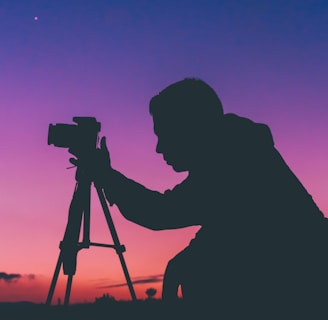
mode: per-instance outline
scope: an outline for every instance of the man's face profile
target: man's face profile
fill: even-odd
[[[167,164],[173,167],[176,172],[181,172],[189,170],[189,162],[190,160],[188,156],[187,144],[184,128],[179,124],[169,120],[170,119],[159,119],[155,117],[153,118],[154,126],[154,132],[157,137],[157,141],[156,152],[163,155],[163,157]]]

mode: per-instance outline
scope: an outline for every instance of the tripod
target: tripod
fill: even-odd
[[[68,222],[66,228],[63,239],[60,243],[60,252],[46,301],[47,306],[51,304],[52,299],[60,270],[63,266],[63,271],[67,278],[66,290],[65,294],[64,305],[68,305],[69,301],[73,278],[76,271],[77,259],[77,255],[79,250],[88,248],[92,246],[111,248],[115,249],[120,261],[132,299],[136,301],[136,297],[128,271],[123,255],[125,251],[124,245],[121,245],[102,189],[94,183],[107,223],[109,229],[113,240],[114,244],[95,243],[90,241],[90,204],[91,186],[92,182],[78,165],[76,173],[76,184],[69,210]],[[83,240],[79,242],[82,221],[83,219]]]

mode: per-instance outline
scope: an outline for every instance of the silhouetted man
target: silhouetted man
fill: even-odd
[[[154,124],[154,131],[158,139],[156,152],[162,154],[165,161],[177,172],[188,171],[188,176],[182,183],[163,193],[150,190],[111,168],[105,137],[102,140],[96,167],[100,168],[98,178],[104,188],[109,204],[116,204],[126,219],[153,230],[173,229],[201,225],[200,229],[188,247],[169,262],[164,279],[163,298],[173,296],[181,284],[183,298],[193,310],[215,310],[224,315],[236,316],[241,315],[249,320],[254,315],[266,320],[275,314],[276,319],[298,319],[300,315],[312,320],[325,309],[321,308],[327,301],[327,239],[327,228],[324,216],[308,193],[286,164],[275,147],[271,133],[267,126],[233,114],[224,114],[220,100],[214,90],[201,79],[187,78],[169,86],[151,99],[150,110]]]

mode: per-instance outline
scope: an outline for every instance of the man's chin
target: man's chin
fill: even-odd
[[[186,166],[175,164],[170,164],[168,165],[172,166],[173,170],[177,172],[184,172],[189,170],[185,167]]]
[[[178,172],[182,172],[189,171],[189,168],[184,164],[178,161],[172,161],[172,162],[167,160],[164,158],[165,162],[166,160],[167,165],[171,166],[172,167],[174,171]]]

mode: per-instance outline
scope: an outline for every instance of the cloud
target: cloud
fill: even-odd
[[[35,280],[35,275],[33,274],[24,275],[11,273],[11,274],[4,272],[0,272],[0,281],[2,280],[8,283],[11,283],[18,280],[23,278],[27,278],[29,280]]]
[[[144,277],[140,277],[133,279],[132,284],[136,284],[155,283],[162,282],[163,280],[163,275],[151,275],[153,276]],[[113,288],[127,286],[127,283],[125,282],[123,283],[116,284],[110,285],[106,285],[98,287],[99,288],[101,289],[106,288]]]
[[[14,280],[17,280],[21,278],[23,276],[20,274],[8,274],[4,272],[0,272],[0,280],[4,280],[5,282],[10,283]]]
[[[36,278],[34,274],[28,274],[27,277],[29,280],[35,280],[35,278]]]

